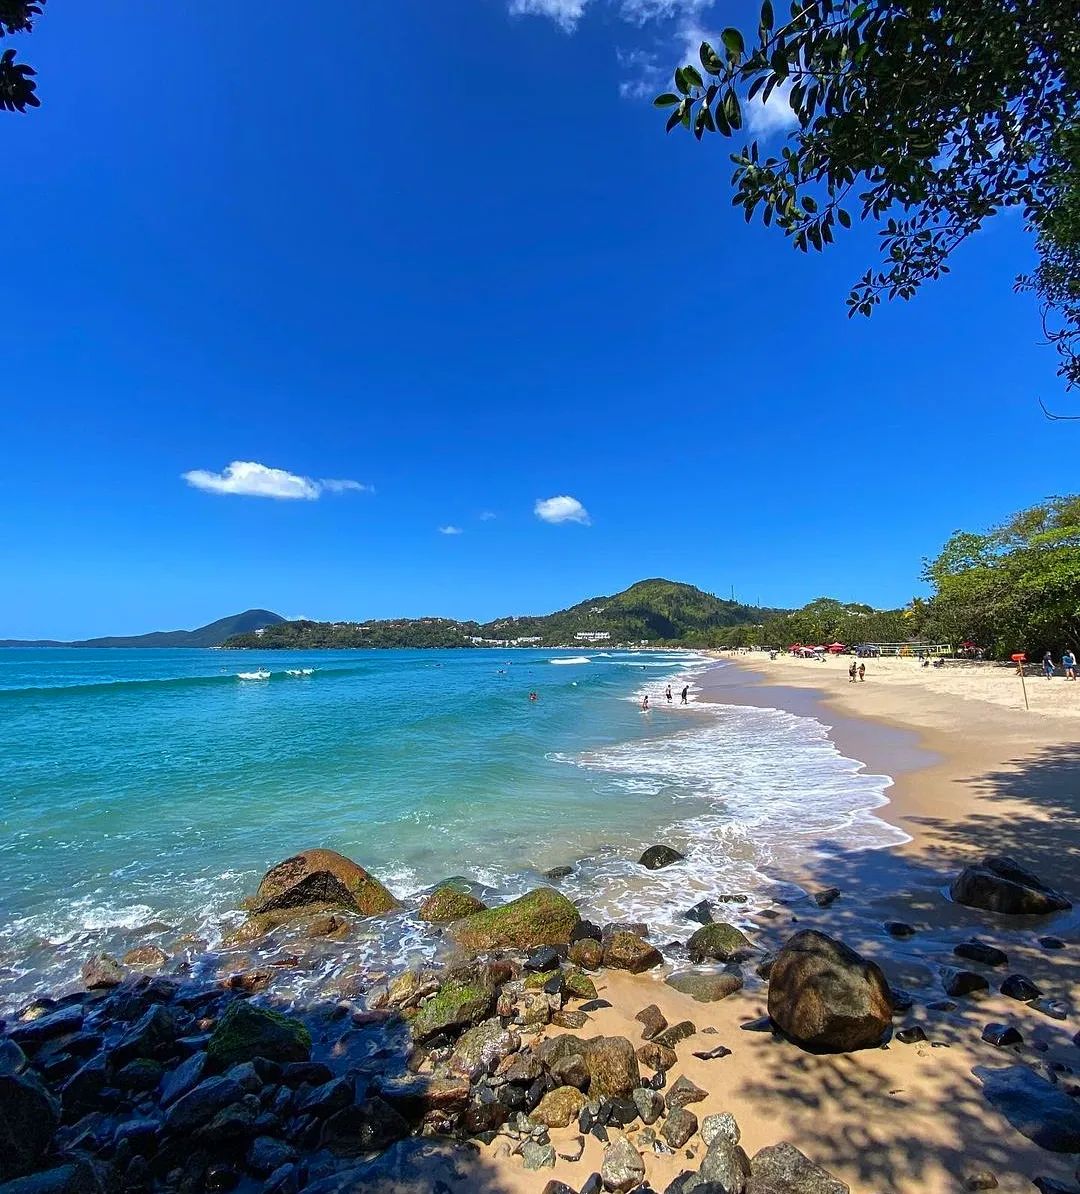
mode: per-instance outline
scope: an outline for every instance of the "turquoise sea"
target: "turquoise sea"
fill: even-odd
[[[746,893],[748,910],[775,890],[774,874],[821,843],[886,846],[900,835],[873,815],[889,782],[839,754],[821,723],[775,710],[678,701],[678,690],[716,664],[690,653],[507,651],[268,652],[15,649],[0,652],[0,1009],[72,982],[88,954],[154,940],[169,950],[182,934],[197,934],[213,948],[238,917],[237,904],[270,865],[306,846],[330,846],[361,862],[405,900],[447,875],[465,875],[498,896],[512,896],[536,884],[548,867],[574,865],[562,888],[594,916],[646,918],[664,933],[686,935],[678,914],[705,895]],[[433,946],[407,912],[373,931],[352,956],[391,965]],[[647,873],[634,862],[645,845],[665,841],[686,852],[690,862],[663,872]],[[333,960],[302,981],[323,981]],[[643,691],[651,693],[653,712],[639,710]],[[677,700],[668,708],[662,693],[670,682]]]

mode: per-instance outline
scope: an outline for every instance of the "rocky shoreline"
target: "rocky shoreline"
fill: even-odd
[[[705,901],[686,910],[688,941],[657,944],[642,924],[592,924],[552,885],[488,909],[464,880],[448,880],[428,893],[418,916],[446,939],[446,959],[303,1007],[275,1006],[273,973],[256,967],[215,981],[144,973],[165,961],[160,949],[87,960],[83,992],[33,1002],[5,1024],[0,1044],[0,1194],[89,1194],[107,1191],[268,1191],[272,1194],[501,1189],[490,1173],[513,1165],[547,1194],[648,1191],[656,1159],[676,1170],[663,1194],[843,1194],[850,1186],[788,1142],[775,1142],[748,1154],[733,1113],[698,1114],[710,1092],[683,1072],[693,1060],[711,1065],[732,1055],[734,1042],[694,1040],[716,1029],[666,1017],[655,1001],[620,1010],[633,1018],[634,1036],[594,1031],[612,1005],[597,989],[606,974],[642,974],[675,960],[662,985],[691,999],[706,1021],[717,1004],[749,985],[767,992],[767,1015],[743,1021],[738,1028],[769,1035],[794,1054],[841,1055],[926,1041],[926,1031],[908,1016],[917,998],[887,980],[880,966],[821,928],[796,928],[770,950],[721,918],[723,904]],[[396,900],[374,876],[331,850],[311,850],[272,867],[247,905],[248,919],[235,935],[238,947],[298,925],[320,939],[341,940],[355,920],[394,914]],[[1013,1023],[990,1023],[982,1034],[1010,1064],[977,1070],[988,1106],[1010,1127],[1050,1153],[1080,1153],[1080,1090],[1066,1062],[1038,1063]],[[1002,918],[1051,915],[1072,905],[1012,859],[988,858],[952,877],[952,900]],[[1071,1016],[1069,1004],[1017,973],[991,979],[1008,959],[994,944],[976,939],[955,946],[956,965],[942,968],[937,1001],[975,999],[995,981],[1001,993],[1056,1022]],[[678,852],[657,845],[639,860],[648,869],[678,864]],[[994,1189],[998,1177],[975,1167],[957,1188]],[[842,893],[825,888],[806,904],[826,912]],[[584,1170],[573,1185],[544,1173],[570,1164]],[[1049,1194],[1078,1188],[1048,1176],[1035,1186]],[[915,928],[894,920],[883,931],[900,939]]]

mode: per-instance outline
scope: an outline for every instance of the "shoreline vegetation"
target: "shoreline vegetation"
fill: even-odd
[[[306,852],[271,868],[247,905],[248,918],[214,972],[197,964],[198,945],[177,968],[158,946],[87,960],[83,990],[37,1001],[11,1018],[0,1041],[0,1115],[8,1129],[0,1169],[13,1194],[60,1190],[315,1190],[318,1194],[433,1190],[563,1194],[585,1190],[826,1194],[977,1189],[1070,1191],[1080,1144],[1078,912],[1070,905],[1077,877],[1075,731],[1059,717],[1025,713],[972,685],[966,694],[888,678],[884,661],[873,661],[865,683],[848,692],[843,667],[750,655],[700,676],[701,697],[724,704],[766,704],[824,718],[844,752],[896,777],[884,815],[911,837],[891,850],[819,852],[796,879],[803,888],[740,920],[738,892],[722,892],[685,910],[685,941],[655,941],[647,925],[590,925],[558,889],[570,867],[549,871],[545,887],[488,909],[468,879],[446,879],[427,891],[419,913],[442,944],[435,962],[395,975],[356,971],[298,1007],[274,996],[275,974],[304,964],[305,942],[347,948],[369,917],[395,916],[397,901],[362,865],[323,849]],[[661,842],[641,856],[642,877],[687,863]]]

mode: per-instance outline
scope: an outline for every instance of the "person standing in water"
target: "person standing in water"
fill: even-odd
[[[670,684],[668,684],[666,688],[666,692],[665,694],[667,703],[671,704],[673,699],[672,692]]]
[[[641,711],[649,711],[649,697],[646,693],[642,700],[641,707]]]
[[[681,695],[681,699],[680,703],[683,705],[688,705],[688,691],[689,687],[687,684],[682,690]]]

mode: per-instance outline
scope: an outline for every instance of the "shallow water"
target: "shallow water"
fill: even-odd
[[[272,863],[310,845],[334,847],[371,869],[403,898],[450,874],[464,874],[503,897],[525,890],[551,865],[575,864],[563,888],[589,915],[646,918],[662,937],[680,931],[680,911],[704,895],[745,893],[744,913],[775,893],[774,874],[822,845],[885,846],[904,836],[873,815],[890,781],[841,756],[818,721],[776,710],[678,701],[678,690],[712,663],[691,653],[509,651],[245,652],[174,650],[9,650],[0,652],[0,861],[6,881],[0,896],[0,1007],[72,980],[89,952],[195,933],[213,944],[238,917],[237,904]],[[432,936],[406,914],[378,927],[348,950],[332,949],[296,983],[320,982],[345,959],[393,963],[432,949]],[[686,852],[689,862],[666,872],[645,872],[634,862],[643,847],[661,839]],[[644,715],[638,706],[646,690],[654,707]],[[671,707],[663,697],[669,681],[676,696]]]

